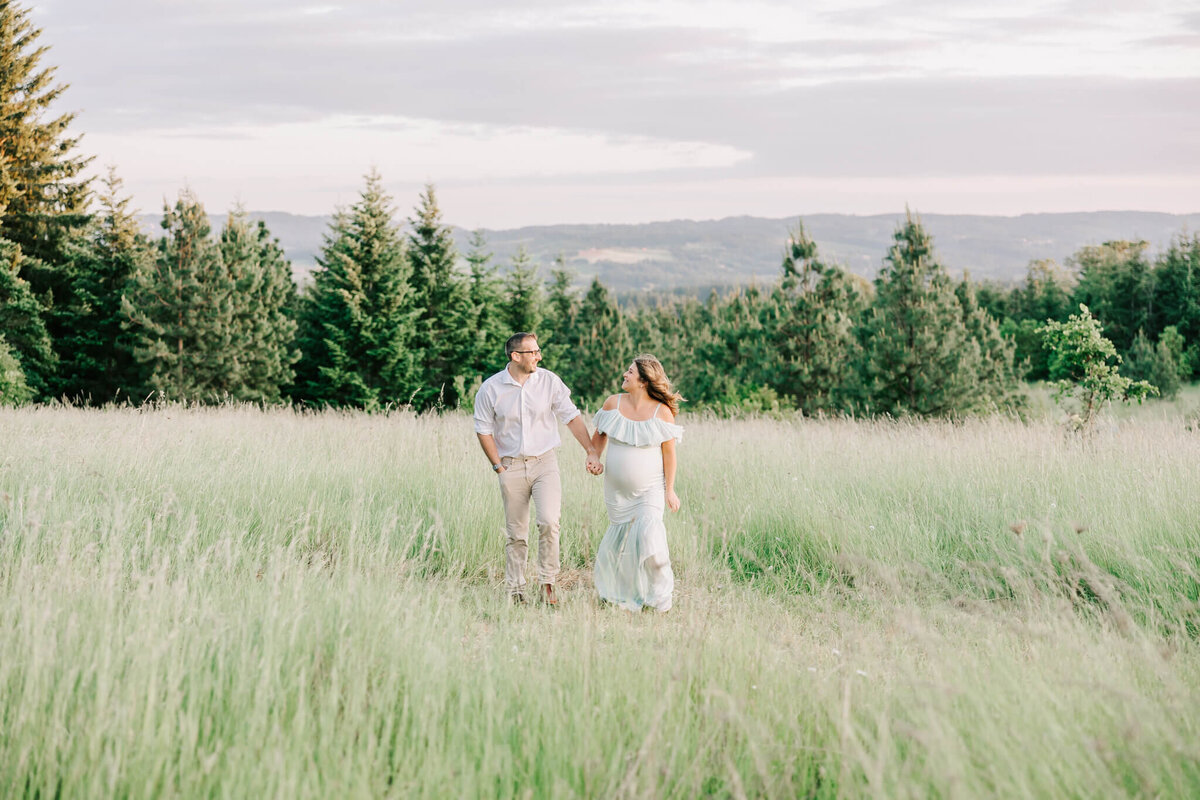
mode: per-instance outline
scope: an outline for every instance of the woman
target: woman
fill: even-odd
[[[660,362],[652,355],[638,355],[623,375],[621,388],[627,393],[610,396],[594,419],[593,447],[601,455],[609,444],[604,490],[610,525],[598,549],[594,569],[595,584],[601,599],[633,611],[647,606],[663,613],[671,608],[674,579],[663,521],[664,506],[678,512],[681,503],[675,492],[676,442],[681,440],[683,429],[674,424],[681,397],[672,389]]]

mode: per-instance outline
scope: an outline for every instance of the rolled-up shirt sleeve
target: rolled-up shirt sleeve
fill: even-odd
[[[552,391],[551,406],[558,420],[565,425],[581,413],[570,399],[570,391],[562,380],[556,376]]]
[[[484,386],[477,392],[474,405],[474,429],[477,434],[493,435],[495,422],[494,405],[494,399],[489,387]]]

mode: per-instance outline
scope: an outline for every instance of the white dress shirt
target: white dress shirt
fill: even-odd
[[[566,424],[579,415],[581,411],[571,402],[569,389],[555,373],[539,367],[523,384],[518,383],[506,368],[487,379],[476,394],[474,409],[474,427],[477,434],[492,434],[500,457],[540,456],[561,444],[557,422]]]

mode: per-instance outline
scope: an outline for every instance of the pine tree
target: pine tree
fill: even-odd
[[[556,259],[547,299],[547,314],[539,340],[544,356],[544,363],[558,374],[568,386],[573,386],[579,362],[573,355],[573,350],[580,338],[577,329],[580,302],[573,285],[574,274],[567,268],[564,257],[560,254]]]
[[[968,409],[977,410],[1008,409],[1019,407],[1023,398],[1018,394],[1019,378],[1015,364],[1015,347],[1013,341],[1002,335],[998,322],[976,301],[974,287],[966,277],[955,290],[962,309],[962,320],[968,335],[979,346],[980,358],[973,381],[964,404]]]
[[[481,380],[502,368],[504,361],[503,345],[509,333],[502,314],[501,283],[495,268],[491,263],[491,253],[486,251],[487,243],[482,231],[474,231],[469,240],[469,249],[465,257],[470,267],[470,273],[468,293],[471,316],[468,328],[472,335],[470,368],[467,374],[473,380]]]
[[[296,304],[296,287],[282,249],[262,220],[252,227],[243,210],[239,208],[230,213],[220,237],[222,261],[232,287],[230,353],[227,391],[234,399],[274,403],[281,399],[282,391],[294,378],[293,366],[300,356],[295,344],[296,324],[290,313]]]
[[[982,410],[998,402],[990,387],[981,392],[978,384],[983,368],[983,346],[964,324],[964,309],[946,272],[934,257],[931,237],[911,212],[893,237],[895,241],[875,282],[876,296],[859,331],[864,350],[859,372],[866,406],[873,413],[953,416]]]
[[[1180,381],[1182,340],[1174,326],[1170,326],[1164,330],[1156,345],[1141,329],[1136,335],[1124,360],[1121,374],[1133,380],[1144,380],[1157,388],[1162,399],[1170,399],[1176,396],[1181,386]]]
[[[417,340],[421,343],[419,384],[412,403],[421,410],[436,406],[458,407],[465,391],[464,378],[472,352],[470,284],[455,268],[456,252],[450,228],[443,224],[433,185],[427,184],[410,223],[411,231],[407,238],[407,251],[410,263],[414,305],[421,310],[417,320]]]
[[[863,300],[852,279],[841,269],[823,264],[817,256],[817,247],[801,225],[790,233],[783,262],[783,276],[770,301],[776,312],[769,336],[781,361],[777,375],[771,385],[779,392],[792,398],[806,414],[849,410],[848,391],[854,378],[853,367],[859,348],[854,329],[855,321],[862,310]]]
[[[154,256],[152,244],[140,230],[128,197],[121,196],[122,182],[110,167],[100,197],[100,210],[82,236],[76,237],[69,248],[69,304],[55,309],[63,332],[57,343],[62,354],[55,394],[100,403],[122,397],[138,397],[140,369],[134,357],[134,343],[130,333],[123,324],[121,297],[133,275],[148,271]]]
[[[6,342],[9,353],[19,365],[25,384],[35,400],[49,397],[49,387],[57,364],[51,341],[41,315],[41,308],[28,283],[20,277],[23,259],[20,246],[0,239],[0,335]],[[18,383],[14,373],[14,386]]]
[[[1159,332],[1154,322],[1155,273],[1146,256],[1148,242],[1112,241],[1101,245],[1084,247],[1072,257],[1079,271],[1078,280],[1073,297],[1072,308],[1083,303],[1103,325],[1106,337],[1122,353],[1127,352],[1138,330],[1145,330],[1153,337]]]
[[[1185,353],[1189,348],[1194,355],[1200,347],[1200,234],[1195,234],[1189,238],[1182,235],[1176,238],[1156,262],[1154,269],[1154,309],[1158,320],[1165,326],[1174,326],[1178,335],[1183,337]],[[1190,358],[1180,356],[1184,379],[1190,379],[1194,365]]]
[[[770,294],[752,284],[744,289],[735,291],[723,303],[714,297],[709,307],[714,336],[701,348],[705,355],[707,382],[712,398],[719,404],[752,411],[773,410],[790,403],[780,396],[775,386],[784,368],[783,357],[776,347],[772,334],[779,326],[781,309]]]
[[[633,351],[631,339],[620,308],[598,278],[594,278],[580,308],[577,327],[578,337],[571,343],[572,383],[568,383],[574,393],[584,400],[596,400],[619,389],[621,375],[637,354]]]
[[[50,111],[68,86],[54,83],[55,68],[39,66],[49,47],[36,45],[42,31],[30,24],[30,10],[8,0],[0,0],[0,236],[20,246],[26,260],[22,276],[29,281],[38,296],[63,301],[64,281],[58,270],[65,257],[65,244],[71,233],[87,223],[88,181],[81,174],[90,159],[75,154],[80,137],[67,134],[75,115],[69,112],[51,116]]]
[[[133,336],[135,357],[144,370],[148,390],[157,391],[165,398],[195,402],[223,401],[236,384],[237,365],[232,345],[232,283],[223,265],[219,247],[211,237],[211,228],[203,206],[189,190],[182,191],[174,208],[164,206],[164,237],[159,240],[157,257],[151,265],[134,273],[122,303],[122,313]]]
[[[631,353],[652,353],[661,361],[679,390],[689,402],[703,403],[714,402],[718,397],[711,392],[717,373],[726,365],[723,360],[715,365],[708,359],[723,353],[715,335],[711,317],[706,306],[694,297],[660,297],[625,315],[632,345]]]
[[[541,281],[538,278],[538,269],[522,244],[513,256],[511,262],[511,271],[505,276],[504,285],[503,316],[508,330],[512,333],[523,331],[537,333],[545,315]]]
[[[400,231],[393,221],[391,198],[384,192],[379,174],[372,169],[358,201],[348,210],[338,210],[327,233],[312,286],[303,298],[300,332],[301,361],[297,368],[296,394],[298,398],[318,405],[351,406],[372,409],[408,402],[418,388],[418,365],[412,350],[416,335],[416,318],[421,309],[413,307],[409,265]]]

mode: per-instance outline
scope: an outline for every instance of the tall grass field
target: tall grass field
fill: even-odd
[[[1087,439],[1066,435],[1054,421],[979,420],[956,424],[759,418],[727,421],[684,414],[678,486],[684,509],[666,520],[677,582],[675,608],[665,616],[599,607],[590,580],[590,563],[606,527],[601,480],[585,474],[581,450],[565,436],[561,607],[512,607],[504,591],[501,496],[465,415],[303,413],[238,407],[85,410],[60,407],[0,410],[0,798],[173,797],[288,798],[1197,797],[1200,786],[1200,431],[1186,412],[1161,406],[1106,421]]]

